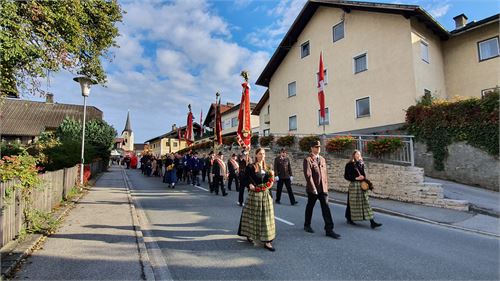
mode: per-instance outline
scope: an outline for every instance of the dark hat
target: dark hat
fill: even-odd
[[[281,148],[280,152],[287,152],[286,148]]]
[[[223,155],[222,151],[219,151],[218,154],[219,156]]]
[[[232,157],[237,156],[234,152],[232,155]]]
[[[321,145],[320,141],[315,141],[311,142],[311,147],[321,147]]]

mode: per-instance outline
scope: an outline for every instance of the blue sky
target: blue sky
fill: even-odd
[[[140,1],[122,0],[121,5],[126,12],[123,23],[119,24],[120,36],[117,41],[121,48],[114,49],[114,61],[104,63],[108,76],[107,87],[97,86],[92,89],[88,104],[96,106],[104,112],[104,119],[115,127],[120,135],[124,127],[127,111],[131,111],[131,120],[137,144],[169,131],[173,123],[182,126],[186,123],[187,106],[190,102],[198,123],[201,109],[205,115],[218,90],[222,93],[222,102],[239,103],[241,90],[239,73],[243,69],[249,70],[253,84],[293,21],[307,0],[249,0],[219,1],[197,0],[159,1]],[[454,30],[454,16],[465,12],[470,21],[482,19],[500,12],[500,2],[493,0],[432,0],[398,1],[388,0],[387,3],[420,5],[438,20],[448,30]],[[79,94],[79,86],[71,80],[72,74],[62,72],[51,75],[49,91],[54,92],[56,102],[82,104],[82,98]],[[251,101],[257,102],[266,89],[252,84]]]

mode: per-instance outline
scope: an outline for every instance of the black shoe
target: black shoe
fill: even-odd
[[[299,203],[300,202],[296,201],[290,204],[293,206],[299,204]]]
[[[369,226],[373,229],[374,229],[378,227],[382,226],[382,224],[378,223],[373,220],[370,220],[371,225]]]
[[[304,230],[309,233],[314,233],[314,230],[309,226],[304,226]]]
[[[333,231],[329,232],[328,233],[327,231],[326,236],[336,239],[340,239],[341,236]]]
[[[227,196],[228,194],[229,193],[226,193],[222,194],[222,196]]]
[[[276,249],[273,247],[269,247],[265,244],[264,243],[264,248],[272,252],[274,252]]]
[[[276,204],[281,204],[280,201],[275,201]]]
[[[357,226],[357,224],[353,221],[349,219],[346,220],[347,224],[349,224],[355,226]]]

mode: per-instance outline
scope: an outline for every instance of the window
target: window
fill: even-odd
[[[494,37],[480,42],[478,42],[479,56],[479,60],[481,61],[497,57],[500,55],[499,44],[499,39],[498,37]]]
[[[344,23],[343,21],[333,27],[333,42],[335,42],[339,40],[344,38]]]
[[[490,88],[481,90],[481,98],[485,97],[484,96],[494,92],[498,89],[498,87],[496,88]]]
[[[238,123],[238,119],[237,117],[233,117],[231,120],[231,127],[237,127],[239,122]]]
[[[310,53],[310,46],[309,41],[306,42],[301,45],[301,58],[303,58],[309,55]]]
[[[364,98],[356,100],[356,116],[357,118],[366,117],[370,116],[370,102],[369,97],[365,97],[367,98]]]
[[[431,91],[427,89],[424,89],[424,98],[431,98]]]
[[[367,70],[367,54],[365,53],[354,58],[354,72],[355,74]]]
[[[324,85],[327,85],[328,83],[328,74],[327,69],[324,69]],[[318,85],[319,83],[319,72],[316,73],[316,79]]]
[[[231,128],[231,119],[226,119],[228,120],[224,120],[222,123],[222,129],[224,130],[230,128]]]
[[[423,41],[420,41],[421,55],[421,59],[426,62],[429,63],[429,48],[427,43]]]
[[[296,96],[296,83],[295,81],[290,83],[288,85],[288,97]]]
[[[318,122],[319,126],[325,125],[329,125],[329,109],[327,108],[325,108],[325,119],[321,118],[320,111],[319,109],[318,112]]]
[[[178,145],[179,144],[175,141],[172,143],[173,147],[177,147]]]
[[[266,129],[264,130],[263,131],[263,135],[265,136],[269,136],[270,134],[270,129]]]
[[[297,130],[297,117],[295,114],[294,116],[290,116],[289,119],[289,131],[292,131]]]

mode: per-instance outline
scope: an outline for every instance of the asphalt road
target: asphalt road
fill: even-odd
[[[216,196],[200,188],[189,185],[179,185],[174,189],[170,189],[157,178],[142,176],[139,171],[126,170],[132,184],[134,198],[139,202],[152,227],[152,234],[161,250],[171,275],[174,280],[214,280],[218,279],[259,280],[394,280],[410,279],[415,280],[443,279],[450,280],[499,280],[500,240],[495,238],[382,214],[376,214],[376,220],[384,224],[380,229],[372,230],[367,222],[359,226],[348,226],[343,218],[344,206],[332,205],[336,232],[342,235],[342,240],[335,240],[324,235],[320,206],[318,201],[314,211],[312,226],[317,233],[311,234],[303,231],[305,199],[299,196],[299,205],[290,206],[285,193],[280,205],[275,205],[277,237],[273,244],[277,251],[272,253],[259,246],[251,245],[243,238],[236,235],[241,209],[236,203],[238,194],[233,190],[227,197]]]

